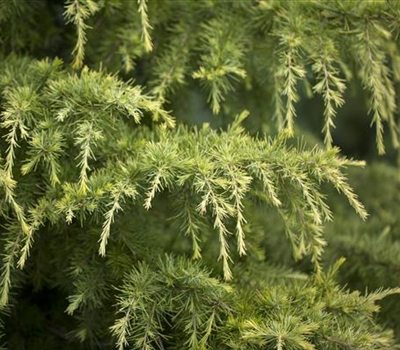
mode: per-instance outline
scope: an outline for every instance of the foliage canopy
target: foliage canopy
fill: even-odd
[[[0,126],[1,250],[0,289],[0,332],[10,349],[221,349],[335,350],[342,349],[393,349],[399,346],[391,328],[393,314],[377,321],[380,300],[400,292],[394,275],[374,286],[375,293],[341,287],[337,278],[355,288],[370,286],[364,256],[372,257],[371,270],[386,267],[398,272],[398,241],[391,245],[389,258],[381,252],[388,243],[375,234],[386,221],[397,229],[392,216],[376,216],[372,199],[371,221],[363,222],[369,215],[348,182],[348,167],[364,167],[366,163],[342,155],[335,142],[336,117],[346,100],[346,90],[362,87],[375,133],[377,153],[399,148],[396,95],[400,75],[399,34],[400,3],[396,1],[214,1],[24,0],[0,2]],[[297,132],[296,120],[302,101],[315,95],[322,99],[321,122],[324,145],[309,146],[310,142],[291,139]],[[351,256],[349,274],[340,269],[347,251]],[[388,187],[395,183],[395,170],[387,164]],[[372,177],[376,168],[351,170]],[[359,217],[350,216],[345,199]],[[388,146],[385,137],[388,132],[392,143]],[[360,196],[365,191],[356,181]],[[369,236],[361,237],[365,226]]]

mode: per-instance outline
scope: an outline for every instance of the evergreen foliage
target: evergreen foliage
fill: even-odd
[[[362,289],[367,288],[371,290],[381,286],[392,287],[399,285],[397,276],[400,268],[399,262],[400,250],[399,242],[400,236],[398,212],[399,212],[399,196],[398,192],[399,184],[398,169],[383,163],[375,163],[366,171],[360,173],[356,171],[351,176],[354,180],[354,185],[362,197],[363,201],[368,204],[368,210],[372,217],[364,225],[350,216],[348,212],[339,214],[346,220],[333,222],[331,227],[327,226],[327,234],[331,246],[327,251],[327,258],[335,260],[339,253],[347,258],[347,268],[341,270],[340,279],[354,288]],[[382,318],[395,329],[397,335],[400,335],[399,302],[399,297],[392,297],[385,300],[382,304],[383,309]],[[375,186],[371,186],[360,191],[366,183],[375,183]],[[342,227],[344,223],[348,223],[345,231]],[[338,205],[334,212],[342,210]]]
[[[365,162],[346,157],[335,144],[335,125],[348,90],[361,85],[375,134],[376,151],[382,155],[387,148],[396,153],[399,146],[396,97],[400,76],[399,33],[400,2],[396,1],[218,1],[22,0],[0,0],[0,176],[1,198],[0,339],[11,349],[259,349],[297,350],[328,349],[395,349],[399,346],[399,292],[398,175],[393,165],[375,164],[363,169]],[[322,99],[316,128],[322,129],[323,145],[310,146],[302,140],[293,142],[301,103],[314,95]],[[386,142],[388,132],[393,146]],[[381,187],[369,186],[382,181]]]

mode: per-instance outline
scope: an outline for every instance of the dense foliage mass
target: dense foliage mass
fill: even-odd
[[[400,268],[398,171],[394,164],[399,144],[396,98],[400,76],[399,33],[400,3],[396,1],[257,1],[65,0],[0,0],[0,192],[0,254],[0,348],[18,349],[272,349],[284,350],[400,349],[398,272]],[[378,163],[374,151],[351,142],[360,137],[345,126],[368,120],[375,135],[368,142],[378,154],[390,153]],[[354,99],[365,108],[358,117],[340,111]],[[352,154],[363,154],[372,164],[350,158]],[[337,142],[351,154],[342,155]]]

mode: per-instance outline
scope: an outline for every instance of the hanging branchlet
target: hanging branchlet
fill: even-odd
[[[85,122],[78,125],[76,132],[77,136],[75,140],[75,144],[81,149],[77,157],[79,161],[78,165],[80,169],[80,174],[79,179],[80,189],[84,194],[88,188],[88,171],[90,170],[89,161],[90,160],[95,158],[93,151],[93,148],[96,147],[98,141],[104,137],[101,132],[101,131],[97,129],[93,123],[89,122]]]
[[[399,144],[397,126],[394,120],[394,113],[396,109],[395,89],[390,77],[391,73],[387,64],[387,60],[382,42],[391,39],[390,33],[372,20],[366,19],[362,28],[357,35],[357,49],[355,52],[357,61],[362,63],[359,69],[359,74],[363,84],[364,88],[370,92],[369,106],[372,116],[372,124],[375,124],[376,132],[376,139],[378,151],[381,155],[385,153],[385,149],[383,136],[384,130],[384,122],[388,122],[392,130],[392,139],[393,145],[397,148]]]
[[[282,28],[276,29],[275,35],[277,35],[279,39],[279,49],[278,53],[279,61],[278,76],[282,78],[283,84],[281,94],[286,98],[285,115],[285,128],[287,128],[290,134],[294,134],[294,119],[296,115],[295,103],[299,101],[299,96],[297,92],[297,84],[299,80],[305,78],[306,72],[302,64],[301,51],[302,39],[298,32],[301,25],[301,17],[295,16],[283,11],[280,15],[287,24]]]
[[[152,27],[149,22],[147,4],[147,0],[138,0],[138,11],[140,15],[141,20],[142,34],[142,38],[145,48],[146,51],[148,52],[152,51],[153,47],[153,44],[151,39],[150,32],[152,29]]]
[[[272,105],[273,103],[273,118],[277,126],[278,130],[283,130],[285,126],[285,108],[284,99],[282,95],[282,88],[284,84],[284,78],[278,68],[280,64],[276,63],[278,54],[274,51],[274,60],[269,71],[270,76],[272,76],[273,86]]]
[[[321,95],[324,101],[324,114],[325,120],[323,129],[324,137],[324,142],[328,148],[332,147],[333,140],[332,138],[331,129],[335,127],[334,119],[335,119],[337,113],[337,109],[343,105],[344,101],[343,95],[346,88],[345,81],[340,76],[340,70],[334,65],[334,61],[337,60],[338,54],[333,41],[329,38],[322,38],[320,35],[319,42],[320,54],[315,59],[312,69],[316,76],[317,82],[313,87],[313,91]]]
[[[0,269],[1,274],[0,277],[0,310],[1,310],[8,305],[10,297],[10,290],[12,286],[12,273],[15,268],[17,258],[21,248],[21,245],[24,234],[21,230],[19,226],[14,224],[10,224],[7,228],[7,236],[4,242],[4,251],[2,255],[2,266]]]
[[[87,41],[86,31],[90,28],[86,23],[86,20],[95,14],[100,9],[99,4],[92,0],[67,0],[65,7],[64,16],[67,23],[71,23],[75,24],[77,37],[75,46],[72,52],[73,57],[72,68],[78,69],[82,67],[84,61],[85,53],[85,45]]]
[[[218,260],[222,260],[224,277],[227,281],[233,278],[229,264],[231,260],[229,250],[228,236],[232,234],[228,229],[225,222],[234,215],[234,207],[227,198],[223,195],[223,190],[227,188],[228,182],[223,179],[218,179],[213,173],[212,169],[210,173],[200,173],[200,176],[196,176],[194,183],[195,188],[197,192],[202,193],[202,199],[197,208],[200,214],[204,215],[206,212],[208,207],[211,207],[212,214],[214,219],[213,224],[213,228],[218,231],[220,248]]]
[[[112,194],[112,202],[109,203],[108,207],[110,208],[104,215],[105,220],[103,224],[103,229],[99,241],[100,242],[99,253],[100,255],[105,256],[108,239],[110,235],[111,226],[115,219],[117,213],[122,210],[121,203],[125,202],[124,198],[125,196],[134,200],[137,194],[136,187],[130,183],[132,181],[121,181],[113,187]]]

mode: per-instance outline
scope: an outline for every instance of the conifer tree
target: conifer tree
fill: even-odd
[[[361,1],[334,0],[330,1],[206,0],[188,1],[140,0],[0,0],[0,201],[0,349],[191,349],[235,350],[256,349],[301,350],[400,349],[399,278],[398,168],[399,131],[396,99],[400,77],[399,32],[400,2],[391,0]],[[347,124],[366,122],[371,124],[371,152],[344,153],[340,148]],[[354,99],[365,108],[357,118],[344,112]]]

